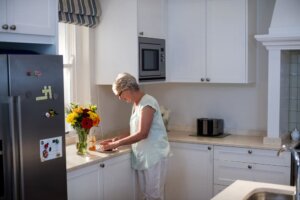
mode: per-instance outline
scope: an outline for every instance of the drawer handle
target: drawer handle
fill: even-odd
[[[252,154],[252,150],[248,150],[248,154]]]
[[[4,24],[3,26],[2,24],[2,29],[7,30],[9,26],[7,25],[9,24]]]
[[[11,25],[10,28],[10,30],[16,30],[16,25]]]
[[[209,150],[213,149],[209,146],[206,148]]]
[[[100,165],[101,168],[104,168],[105,166],[104,162],[103,164],[102,162]]]
[[[250,165],[248,165],[248,169],[252,169],[252,166]]]

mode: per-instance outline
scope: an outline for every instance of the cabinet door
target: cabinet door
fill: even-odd
[[[168,23],[167,35],[168,39],[166,42],[167,46],[166,50],[167,56],[167,77],[169,82],[200,82],[201,78],[205,77],[206,53],[205,45],[206,41],[205,35],[206,5],[206,0],[168,0]]]
[[[165,7],[166,9],[165,2],[167,0],[138,0],[138,32],[139,36],[147,37],[160,38],[162,39],[165,38],[165,20],[166,12]]]
[[[190,200],[198,199],[201,200],[207,200],[212,198],[213,185],[212,181],[213,177],[213,158],[212,147],[205,145],[192,144],[178,143],[171,143],[171,151],[173,155],[169,159],[166,186],[166,199],[169,200],[183,200],[181,199]]]
[[[96,29],[95,47],[96,53],[96,64],[95,62],[96,70],[95,79],[97,84],[111,85],[114,81],[118,73],[125,72],[132,74],[134,77],[138,78],[138,46],[137,23],[137,4],[135,0],[126,1],[122,0],[101,0],[100,2],[102,11],[101,18],[101,24]]]
[[[67,174],[68,184],[68,200],[98,200],[102,199],[99,188],[103,186],[99,184],[99,164],[87,167],[77,170],[70,172]]]
[[[102,168],[103,172],[103,184],[104,200],[118,200],[123,199],[134,200],[135,198],[134,192],[136,191],[134,190],[135,184],[135,176],[131,167],[130,157],[130,153],[119,157],[113,158],[103,163]]]
[[[25,0],[27,1],[21,0],[6,0],[7,6],[7,18],[6,23],[9,27],[8,32],[17,33],[27,34],[42,35],[53,36],[56,34],[57,28],[56,28],[58,21],[57,12],[58,4],[57,0]],[[12,30],[12,26],[15,26],[16,30]]]
[[[0,26],[1,26],[0,28],[0,32],[4,31],[8,31],[4,28],[5,27],[3,26],[7,24],[6,13],[7,9],[6,11],[6,0],[0,0]]]
[[[210,82],[219,83],[244,83],[246,79],[246,50],[247,46],[246,41],[246,21],[247,5],[246,7],[247,0],[208,0],[207,3],[207,77],[210,78]]]

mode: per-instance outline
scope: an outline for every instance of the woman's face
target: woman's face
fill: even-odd
[[[118,94],[119,99],[124,101],[128,103],[132,103],[133,102],[133,98],[132,91],[130,90],[125,90],[123,91]]]

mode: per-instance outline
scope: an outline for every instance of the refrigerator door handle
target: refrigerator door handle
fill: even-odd
[[[21,97],[19,96],[15,96],[13,97],[9,97],[9,116],[10,136],[12,156],[12,168],[13,172],[10,178],[12,182],[12,189],[13,199],[16,200],[22,200],[24,199],[23,176],[23,172],[22,161],[20,160],[22,157],[22,145],[21,141],[22,141],[20,136],[22,136],[21,127]],[[18,134],[15,134],[17,130]]]
[[[11,187],[12,185],[12,193],[13,199],[18,199],[19,194],[18,189],[18,174],[17,150],[15,134],[15,120],[14,101],[14,97],[9,97],[9,117],[10,135],[11,146],[12,158],[12,173],[10,173],[10,177],[9,178],[12,182]]]
[[[21,104],[21,96],[17,96],[15,97],[16,101],[16,117],[17,121],[18,133],[17,137],[18,137],[19,157],[18,161],[19,163],[19,172],[20,180],[19,178],[20,184],[20,192],[21,198],[19,199],[23,200],[25,199],[24,194],[24,188],[23,163],[23,153],[22,140],[23,142],[22,135],[22,125]]]

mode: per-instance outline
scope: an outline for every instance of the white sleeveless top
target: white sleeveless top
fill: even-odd
[[[130,134],[132,135],[137,133],[139,127],[139,123],[141,118],[142,109],[147,106],[152,107],[155,111],[153,118],[152,124],[147,138],[140,141],[131,145],[132,147],[132,168],[139,170],[147,169],[154,165],[163,158],[167,157],[170,149],[166,131],[158,104],[155,98],[147,94],[145,94],[142,98],[139,103],[135,108],[133,106],[133,111],[130,120]]]

